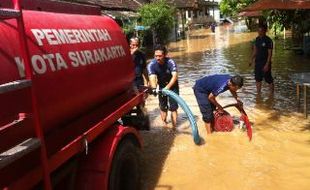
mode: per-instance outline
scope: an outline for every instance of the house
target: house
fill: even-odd
[[[185,31],[189,29],[209,26],[213,21],[218,22],[220,17],[219,15],[218,2],[213,0],[167,0],[169,4],[177,8],[176,15],[176,25],[174,31],[175,34],[171,37],[176,39],[184,37]]]
[[[219,22],[219,9],[218,0],[167,0],[168,4],[176,7],[176,13],[175,18],[176,24],[173,31],[173,39],[177,39],[185,36],[185,31],[190,28],[194,28],[208,26],[214,21]],[[75,2],[86,4],[96,5],[101,7],[103,13],[109,15],[118,21],[118,22],[122,27],[125,22],[132,20],[133,17],[138,17],[137,10],[144,4],[151,2],[155,0],[75,0]],[[66,0],[69,1],[73,0]]]

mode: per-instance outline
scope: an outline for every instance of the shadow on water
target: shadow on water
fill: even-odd
[[[143,139],[146,139],[144,143],[144,147],[142,157],[142,166],[143,170],[142,175],[142,190],[160,189],[167,190],[171,190],[173,186],[167,185],[158,185],[158,181],[164,169],[163,167],[174,141],[176,133],[169,128],[161,126],[160,112],[159,108],[157,107],[151,110],[148,107],[148,113],[150,117],[151,126],[151,130],[149,131],[142,132]]]
[[[158,102],[157,98],[150,101],[146,107],[147,107],[150,118],[151,126],[151,130],[149,131],[142,132],[143,138],[145,140],[144,144],[144,148],[142,156],[142,166],[143,170],[142,177],[142,190],[149,190],[156,189],[171,190],[174,188],[168,184],[159,184],[159,180],[162,173],[165,169],[164,164],[173,146],[174,141],[177,135],[188,135],[188,138],[192,138],[191,128],[186,113],[182,112],[178,113],[178,126],[177,130],[173,130],[169,127],[165,127],[161,126],[160,111],[156,104]],[[204,139],[201,138],[201,144],[205,143]],[[195,115],[196,120],[199,118]],[[171,121],[170,123],[167,125],[171,125]],[[195,146],[194,143],[193,141],[193,146]]]

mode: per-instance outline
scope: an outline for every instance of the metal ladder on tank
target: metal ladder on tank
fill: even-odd
[[[20,0],[12,0],[13,9],[6,9],[0,8],[0,20],[12,19],[16,19],[17,23],[17,29],[19,36],[20,50],[21,56],[24,62],[25,74],[25,79],[10,82],[0,85],[0,94],[8,92],[25,88],[31,88],[32,113],[31,116],[34,120],[34,125],[36,136],[36,138],[31,138],[27,139],[20,144],[3,153],[0,153],[0,169],[6,166],[33,151],[38,148],[40,148],[41,163],[42,167],[43,174],[44,188],[47,190],[52,190],[50,175],[47,153],[43,132],[40,124],[36,98],[34,89],[32,86],[32,69],[30,61],[29,50],[27,44],[23,18],[22,14],[22,10],[20,4]],[[0,135],[10,128],[10,127],[14,127],[25,119],[27,118],[27,114],[21,113],[23,114],[19,114],[19,119],[12,122],[1,129],[0,130]],[[22,145],[28,147],[23,150],[12,154],[12,151]]]

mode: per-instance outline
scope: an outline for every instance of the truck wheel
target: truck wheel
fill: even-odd
[[[140,148],[135,145],[131,139],[125,139],[119,144],[113,159],[111,170],[109,178],[109,190],[139,190],[140,188],[140,166],[141,152]]]

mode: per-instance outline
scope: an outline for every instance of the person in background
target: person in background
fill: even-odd
[[[140,40],[136,37],[130,39],[130,52],[132,56],[133,62],[134,60],[135,70],[135,77],[134,81],[135,85],[138,89],[142,87],[140,86],[147,86],[148,80],[148,78],[146,66],[146,59],[145,55],[139,48],[140,44]]]
[[[258,94],[261,92],[262,82],[263,78],[269,85],[269,88],[271,93],[275,92],[274,91],[274,80],[272,76],[271,69],[272,62],[271,61],[272,57],[273,43],[271,39],[271,38],[266,35],[267,27],[266,25],[260,25],[258,29],[258,37],[255,39],[255,43],[253,47],[252,60],[249,65],[250,66],[254,65],[254,68],[257,92]]]
[[[147,68],[149,76],[150,84],[151,88],[156,89],[159,84],[159,90],[164,88],[172,91],[179,95],[178,75],[177,64],[171,58],[167,57],[167,50],[164,46],[160,45],[156,45],[154,49],[154,59],[148,64]],[[171,118],[173,129],[176,129],[177,123],[177,113],[178,105],[176,101],[166,96],[159,94],[158,99],[159,97],[159,105],[161,113],[161,119],[166,127],[167,122],[167,118],[168,110],[171,111]]]
[[[223,74],[221,75],[214,75],[206,76],[196,81],[196,82],[193,88],[196,99],[200,110],[202,114],[202,118],[205,123],[205,127],[207,131],[207,134],[211,134],[214,127],[214,117],[213,112],[217,109],[220,113],[224,113],[223,107],[217,102],[216,97],[220,94],[228,90],[230,91],[232,95],[236,100],[239,105],[240,106],[244,105],[243,104],[237,95],[237,90],[243,86],[243,79],[240,75],[232,76]]]
[[[213,34],[214,32],[215,34],[215,30],[216,24],[215,22],[212,22],[210,27]]]

